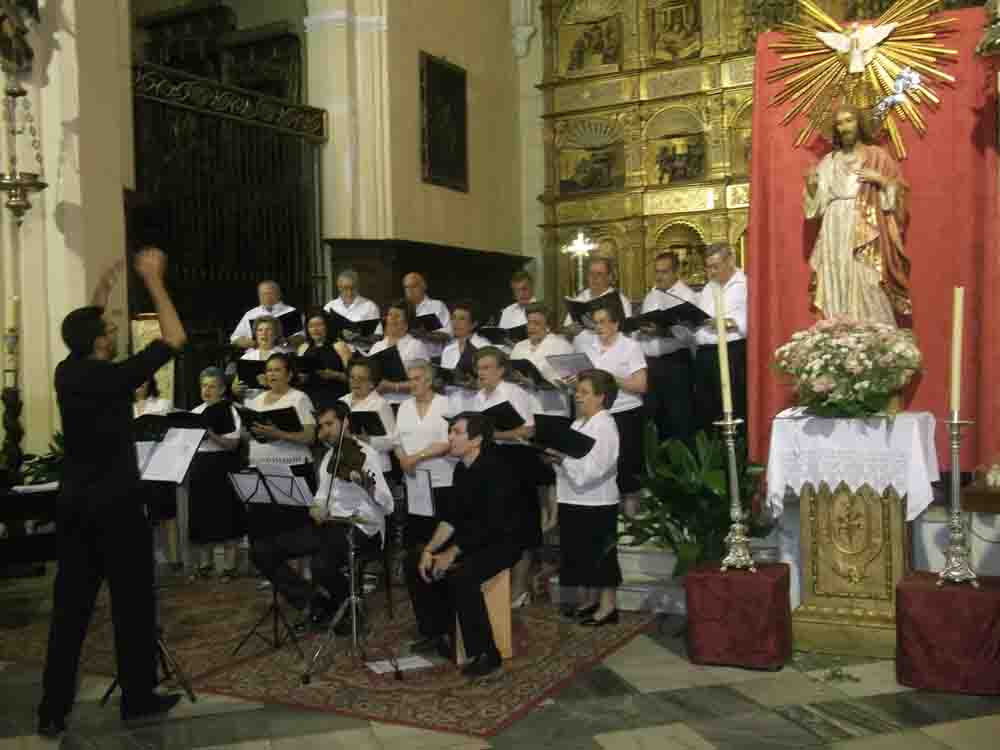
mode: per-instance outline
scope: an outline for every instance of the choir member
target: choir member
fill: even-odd
[[[433,357],[439,357],[445,345],[453,335],[449,311],[444,302],[427,296],[427,284],[423,274],[412,272],[403,277],[404,298],[413,310],[414,318],[430,314],[436,315],[441,324],[441,329],[420,335]]]
[[[419,629],[424,638],[410,647],[416,653],[449,653],[454,645],[447,642],[457,616],[469,660],[461,669],[467,677],[482,677],[499,669],[503,664],[492,633],[482,588],[483,583],[514,564],[520,554],[514,526],[517,513],[516,487],[509,467],[492,448],[492,422],[479,413],[467,412],[455,416],[449,433],[450,455],[460,460],[455,469],[453,483],[455,502],[447,518],[439,522],[409,577],[414,581],[413,598]]]
[[[717,346],[718,340],[715,316],[715,290],[721,288],[725,310],[734,416],[746,420],[746,395],[747,277],[736,267],[734,254],[728,244],[718,243],[707,247],[705,253],[705,265],[709,281],[698,296],[697,305],[712,317],[694,332],[697,346],[695,366],[696,428],[710,433],[715,429],[713,423],[722,418],[721,381]]]
[[[597,299],[606,295],[617,294],[621,304],[624,318],[631,317],[631,303],[625,295],[617,291],[614,285],[615,281],[614,261],[610,258],[599,256],[589,257],[587,264],[587,271],[588,287],[580,292],[574,299],[583,302]],[[567,314],[563,326],[565,333],[570,336],[578,350],[595,339],[594,332],[574,322],[571,316]]]
[[[158,529],[157,550],[173,568],[178,569],[183,565],[177,519],[178,513],[176,489],[173,485],[162,482],[143,481],[142,485],[150,520]],[[133,406],[133,415],[135,419],[145,414],[156,414],[165,415],[173,410],[173,403],[168,399],[161,397],[158,385],[154,375],[135,390]]]
[[[302,363],[309,363],[310,372],[300,375],[302,387],[317,408],[339,400],[348,390],[347,366],[352,356],[351,348],[341,340],[331,341],[329,337],[329,323],[325,312],[319,308],[309,313],[306,322],[307,341],[299,347],[297,353]]]
[[[642,439],[644,430],[643,397],[647,390],[647,366],[640,344],[620,332],[623,320],[621,308],[613,300],[594,311],[593,317],[597,333],[593,341],[577,348],[588,355],[595,368],[607,371],[614,377],[617,385],[617,395],[609,408],[618,428],[621,449],[618,466],[618,486],[622,495],[633,495],[640,490],[640,477],[643,471]]]
[[[560,534],[560,586],[579,587],[580,593],[575,608],[565,610],[585,626],[598,626],[618,622],[616,590],[622,579],[616,546],[619,493],[617,477],[620,443],[617,425],[607,408],[616,400],[618,388],[615,377],[604,370],[585,370],[578,375],[575,395],[577,418],[571,428],[594,439],[594,445],[584,457],[575,459],[551,450],[546,452],[556,467],[558,507]]]
[[[289,353],[289,349],[278,342],[283,338],[282,322],[273,316],[265,315],[256,319],[254,324],[255,332],[256,346],[246,350],[240,359],[255,361],[267,361],[274,353]],[[260,394],[262,388],[266,387],[266,374],[260,374],[257,383],[244,383],[237,377],[233,383],[233,393],[239,398],[247,397],[252,398]]]
[[[532,396],[534,413],[564,416],[570,416],[570,406],[568,397],[562,389],[564,384],[547,359],[548,356],[569,354],[574,351],[573,346],[563,337],[552,332],[550,326],[550,312],[542,303],[532,302],[524,307],[528,337],[515,345],[510,356],[511,360],[526,359],[530,361],[548,382],[559,389],[553,390],[531,388],[527,389]]]
[[[328,624],[349,594],[349,581],[343,572],[348,560],[347,524],[329,522],[333,518],[361,517],[357,524],[360,557],[374,557],[384,542],[385,517],[393,511],[393,497],[379,469],[380,459],[368,446],[357,445],[365,457],[361,473],[374,476],[374,486],[369,500],[356,507],[336,484],[330,470],[337,468],[337,453],[343,451],[342,441],[350,441],[350,418],[347,406],[340,401],[319,411],[319,438],[328,449],[319,466],[320,482],[309,510],[309,518],[295,528],[252,542],[251,553],[254,564],[295,609],[306,610],[313,624],[320,627]],[[312,555],[312,581],[307,581],[288,564],[290,559]],[[349,616],[338,625],[338,633],[348,633],[351,625]]]
[[[349,381],[350,391],[340,399],[353,412],[373,412],[379,415],[385,429],[385,436],[369,436],[356,433],[355,438],[371,446],[378,458],[378,463],[381,474],[392,471],[391,457],[396,429],[396,421],[390,404],[375,388],[375,383],[379,378],[376,363],[363,359],[354,359],[349,366]]]
[[[537,496],[537,487],[541,472],[537,455],[532,448],[516,444],[529,440],[534,433],[533,405],[530,395],[521,387],[505,380],[509,367],[509,359],[501,349],[491,346],[476,351],[477,374],[480,388],[473,401],[474,410],[480,413],[506,402],[511,405],[523,422],[520,426],[506,430],[495,430],[495,439],[505,443],[497,446],[498,454],[510,464],[519,486],[517,511],[516,540],[521,550],[521,558],[511,571],[512,606],[519,607],[531,603],[530,581],[534,552],[542,543],[541,510]]]
[[[441,367],[455,372],[461,382],[467,385],[475,381],[475,351],[490,345],[490,341],[474,332],[478,322],[473,302],[465,300],[454,303],[450,311],[454,337],[445,347],[441,355]],[[456,413],[471,408],[471,401],[475,394],[475,389],[458,385],[450,385],[445,388],[445,394],[451,402],[451,412]]]
[[[327,311],[336,313],[354,322],[380,319],[380,314],[378,305],[368,298],[361,296],[360,283],[358,273],[351,269],[341,271],[338,275],[336,283],[339,295],[324,306]]]
[[[152,247],[136,254],[135,269],[149,293],[163,336],[126,360],[117,361],[117,326],[104,315],[114,281],[123,264],[119,263],[102,275],[89,306],[73,310],[62,320],[61,333],[69,354],[56,368],[54,382],[65,442],[57,516],[59,536],[58,559],[37,729],[40,735],[54,739],[66,731],[66,719],[73,706],[78,684],[79,658],[99,590],[107,578],[112,606],[117,678],[122,690],[121,717],[130,720],[163,714],[177,704],[180,695],[160,695],[155,692],[156,629],[152,535],[143,509],[132,424],[133,391],[182,349],[188,339],[165,285],[166,255]]]
[[[511,278],[510,284],[514,302],[502,310],[499,323],[500,328],[508,329],[522,326],[526,324],[527,306],[537,301],[534,292],[534,280],[531,274],[522,270],[514,273]]]
[[[133,415],[135,419],[145,414],[167,414],[173,409],[171,400],[161,397],[156,378],[152,376],[135,390],[133,406]]]
[[[693,362],[692,352],[693,340],[690,330],[683,326],[674,326],[669,330],[658,330],[654,325],[640,330],[636,337],[640,343],[647,362],[649,386],[646,401],[647,412],[655,422],[660,440],[671,438],[686,440],[693,434],[694,397]],[[643,313],[675,307],[680,301],[694,303],[698,295],[679,278],[680,265],[678,256],[671,251],[658,254],[655,260],[655,285],[646,296],[641,309]]]
[[[311,446],[316,432],[313,403],[304,392],[292,387],[294,372],[291,356],[286,353],[273,353],[266,361],[265,379],[268,389],[245,404],[248,408],[258,412],[263,412],[286,408],[294,408],[304,429],[294,432],[286,432],[271,424],[257,423],[246,426],[253,439],[250,444],[250,464],[276,459],[289,465],[300,465],[312,462]],[[260,442],[261,437],[269,442]]]
[[[240,418],[235,408],[229,405],[234,424],[234,431],[220,435],[208,430],[191,465],[187,483],[188,523],[188,537],[193,547],[194,563],[192,578],[207,578],[214,569],[214,550],[216,545],[222,544],[224,554],[222,581],[227,582],[237,575],[237,542],[246,532],[245,514],[243,505],[231,486],[228,475],[239,468],[238,449],[242,427]],[[203,403],[193,409],[194,413],[201,414],[210,406],[225,403],[226,381],[223,370],[210,366],[200,373],[200,387]]]
[[[429,347],[409,333],[409,327],[413,314],[412,309],[406,301],[400,300],[390,304],[386,311],[383,319],[384,329],[384,337],[373,345],[368,356],[373,356],[390,347],[395,346],[404,365],[410,361],[432,359]],[[405,400],[409,392],[409,381],[390,381],[382,378],[377,385],[378,390],[391,404],[398,404]]]
[[[254,339],[254,332],[251,327],[253,321],[263,316],[278,317],[295,311],[295,308],[283,302],[281,289],[278,283],[272,280],[264,280],[257,286],[259,305],[247,311],[240,320],[230,337],[231,343],[241,349],[249,349],[255,346]]]
[[[433,391],[434,367],[428,360],[411,362],[408,368],[412,396],[400,406],[396,422],[397,445],[395,452],[407,484],[408,512],[404,527],[403,545],[410,563],[406,569],[411,576],[416,569],[415,563],[440,520],[449,517],[451,511],[454,462],[449,459],[448,431],[449,399]],[[416,582],[408,578],[407,585],[412,597]],[[424,494],[430,488],[430,508]],[[432,634],[423,633],[424,638]]]

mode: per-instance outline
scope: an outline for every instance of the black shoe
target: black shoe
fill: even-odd
[[[40,714],[37,730],[37,735],[51,739],[55,739],[61,736],[67,730],[65,716],[51,717]]]
[[[310,604],[308,619],[312,625],[318,628],[323,628],[329,624],[336,612],[337,608],[329,598],[324,596],[316,596]]]
[[[462,667],[462,674],[467,677],[474,678],[483,677],[492,673],[499,669],[502,665],[502,660],[498,651],[494,649],[477,656]]]
[[[448,660],[452,660],[452,651],[447,636],[443,635],[437,635],[423,638],[410,644],[409,649],[410,653],[414,654],[427,656],[436,654]]]
[[[619,624],[619,613],[617,609],[615,609],[601,619],[596,619],[592,614],[580,620],[579,625],[587,627],[598,627],[611,624]]]
[[[122,700],[121,709],[121,717],[123,721],[133,721],[143,719],[152,719],[166,714],[177,705],[181,698],[181,694],[169,694],[163,695],[154,693],[139,702]]]
[[[591,617],[599,608],[599,603],[594,604],[580,609],[573,609],[573,615],[576,619],[581,620]]]

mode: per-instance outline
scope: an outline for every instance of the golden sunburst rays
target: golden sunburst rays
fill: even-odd
[[[768,83],[783,82],[783,89],[772,98],[772,106],[790,105],[780,121],[785,126],[801,114],[807,119],[796,136],[795,147],[804,144],[814,133],[827,131],[832,108],[839,102],[846,101],[868,110],[895,94],[882,124],[897,156],[904,159],[907,152],[899,124],[908,121],[921,136],[926,132],[926,122],[920,108],[937,105],[941,100],[931,81],[955,82],[955,78],[940,69],[939,64],[959,53],[938,43],[953,22],[952,18],[932,18],[931,11],[941,0],[900,0],[888,8],[872,26],[896,25],[882,41],[863,52],[864,72],[849,72],[851,53],[834,49],[818,37],[817,33],[832,32],[854,48],[860,43],[857,34],[858,24],[840,24],[811,0],[797,0],[801,11],[801,22],[781,24],[782,39],[768,46],[786,62],[767,74]],[[907,69],[919,74],[919,82],[900,92],[896,90],[900,74]]]

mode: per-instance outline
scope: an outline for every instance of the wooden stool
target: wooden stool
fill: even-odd
[[[498,651],[503,659],[509,659],[513,656],[512,641],[510,579],[510,569],[505,569],[483,583],[481,587],[483,592],[493,635]],[[460,624],[456,615],[456,663],[461,664],[467,660]]]
[[[688,657],[695,664],[725,665],[761,669],[780,669],[791,657],[792,649],[789,593],[790,575],[787,564],[759,564],[755,573],[742,570],[721,572],[718,561],[694,566],[685,577],[688,622],[687,635]]]
[[[1000,695],[1000,656],[996,645],[1000,642],[1000,577],[979,577],[980,589],[975,589],[971,585],[946,583],[943,587],[937,587],[938,575],[917,570],[900,582],[897,588],[897,646],[896,665],[897,681],[902,685],[925,690],[986,695]]]

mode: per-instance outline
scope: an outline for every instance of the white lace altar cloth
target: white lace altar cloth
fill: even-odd
[[[934,437],[936,419],[930,412],[903,412],[893,418],[879,417],[860,419],[830,419],[807,416],[800,407],[783,411],[773,421],[767,472],[768,503],[774,516],[779,516],[783,510],[785,493],[789,489],[797,495],[804,484],[809,481],[816,487],[824,480],[832,490],[843,480],[854,492],[865,484],[881,494],[891,485],[907,501],[906,520],[911,521],[921,514],[934,499],[931,483],[940,479]]]

